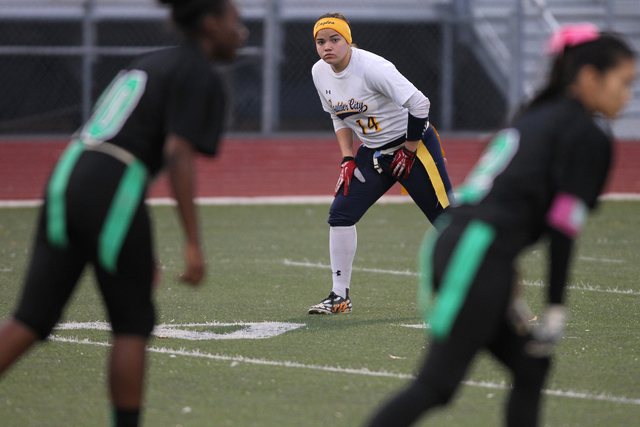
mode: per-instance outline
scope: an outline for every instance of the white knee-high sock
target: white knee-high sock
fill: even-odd
[[[351,226],[330,227],[330,253],[333,283],[333,292],[338,295],[344,298],[350,285],[350,281],[353,261],[355,256],[357,245],[357,236],[355,224]]]

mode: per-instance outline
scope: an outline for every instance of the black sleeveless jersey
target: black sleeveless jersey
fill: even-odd
[[[127,68],[119,73],[98,101],[90,119],[81,130],[80,137],[85,140],[108,141],[129,151],[144,163],[154,176],[163,166],[163,148],[166,136],[172,133],[188,140],[198,152],[208,155],[215,155],[224,120],[224,91],[221,81],[202,51],[195,42],[184,42],[178,47],[160,50],[136,58]]]
[[[591,210],[595,207],[610,167],[612,146],[610,138],[589,114],[577,99],[563,97],[531,107],[517,119],[512,127],[498,133],[465,181],[456,192],[458,205],[451,209],[452,218],[478,218],[493,225],[520,248],[537,241],[546,230],[545,216],[556,194],[562,192],[579,197]]]

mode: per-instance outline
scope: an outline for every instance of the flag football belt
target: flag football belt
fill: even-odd
[[[394,153],[403,147],[404,147],[405,143],[404,142],[399,145],[389,148],[375,151],[373,157],[373,161],[374,167],[378,173],[382,173],[383,172],[382,168],[379,164],[379,163],[378,159],[383,156],[389,155]]]
[[[110,143],[88,140],[73,140],[66,149],[55,167],[47,188],[47,235],[49,243],[55,248],[67,248],[69,241],[67,233],[66,200],[65,194],[71,174],[83,151],[95,151],[104,153],[123,162],[126,166],[112,200],[98,238],[98,261],[105,270],[112,274],[116,274],[119,255],[139,204],[144,196],[148,175],[147,169],[143,162],[126,150]]]
[[[130,165],[137,160],[135,156],[128,151],[120,147],[108,142],[95,141],[89,140],[82,140],[85,150],[92,151],[100,152],[111,156],[119,160],[126,165]]]
[[[420,161],[426,170],[439,202],[444,209],[451,204],[445,188],[443,180],[432,156],[422,140],[420,140],[416,152],[416,156]]]
[[[445,208],[450,205],[450,202],[444,186],[443,182],[433,158],[424,144],[424,142],[420,139],[416,152],[416,157],[418,158],[425,168],[433,186],[438,200],[444,209]],[[403,142],[402,144],[385,149],[379,150],[374,152],[373,159],[374,168],[380,173],[384,172],[379,164],[378,159],[383,156],[392,154],[404,147],[405,143]],[[403,195],[406,191],[403,186]]]

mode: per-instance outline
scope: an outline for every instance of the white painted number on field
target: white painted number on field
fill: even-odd
[[[230,323],[209,322],[205,323],[173,324],[162,324],[155,327],[152,334],[160,338],[173,338],[191,340],[210,340],[233,339],[260,339],[271,338],[292,330],[305,326],[305,324],[281,322],[237,323]],[[69,322],[58,324],[55,329],[60,330],[111,330],[110,325],[105,322]],[[227,332],[212,332],[217,328],[237,328],[239,329]]]

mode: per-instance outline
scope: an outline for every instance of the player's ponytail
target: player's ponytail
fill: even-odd
[[[617,34],[596,32],[589,37],[571,39],[570,35],[564,38],[555,38],[558,33],[554,34],[548,45],[552,49],[553,61],[547,83],[537,94],[529,104],[531,106],[556,98],[564,94],[569,86],[574,82],[582,68],[586,65],[591,65],[602,73],[616,66],[622,61],[634,58],[634,51]]]
[[[162,3],[172,6],[172,17],[174,21],[187,36],[196,36],[200,31],[200,25],[205,14],[212,14],[218,16],[223,15],[225,8],[225,4],[230,0],[158,0]]]

